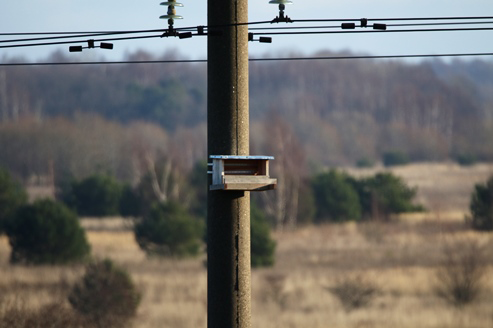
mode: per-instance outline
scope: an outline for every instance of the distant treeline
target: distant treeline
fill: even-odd
[[[303,161],[306,170],[312,173],[327,165],[371,165],[382,161],[385,155],[396,154],[411,161],[423,161],[453,159],[464,160],[493,160],[493,61],[458,61],[445,62],[437,60],[414,63],[384,60],[342,60],[308,61],[250,62],[250,100],[252,153],[268,153],[281,158],[294,156]],[[18,176],[44,175],[49,172],[48,162],[74,176],[87,175],[93,166],[108,170],[127,179],[134,179],[141,161],[150,153],[174,151],[183,152],[182,157],[189,157],[192,163],[205,154],[205,132],[207,87],[206,64],[177,63],[173,64],[73,65],[61,66],[1,67],[0,75],[0,165],[8,167]],[[127,55],[127,60],[175,59],[184,57],[173,51],[157,56],[142,51]],[[55,52],[46,61],[73,61],[73,55]],[[315,54],[321,56],[340,55],[328,51]],[[164,139],[173,141],[165,144]]]

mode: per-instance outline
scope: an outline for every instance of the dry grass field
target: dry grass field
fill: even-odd
[[[428,213],[407,216],[388,224],[375,223],[357,224],[352,223],[305,227],[274,234],[277,241],[276,264],[271,268],[253,270],[252,275],[252,303],[253,327],[311,328],[334,327],[348,328],[397,327],[434,328],[493,327],[493,234],[471,232],[464,224],[463,218],[474,183],[485,181],[493,172],[493,165],[481,165],[465,168],[447,164],[429,164],[400,167],[393,170],[411,185],[419,188],[418,200],[430,209]],[[113,219],[97,224],[92,221],[84,221],[94,256],[100,258],[108,257],[128,269],[144,295],[133,328],[174,327],[206,327],[206,271],[203,265],[204,257],[184,261],[148,259],[138,247],[132,234],[121,220]],[[58,300],[64,301],[70,287],[82,274],[82,267],[36,267],[12,266],[8,263],[9,249],[7,240],[3,237],[0,241],[0,313],[10,306],[33,308]],[[486,250],[481,260],[486,269],[481,292],[476,301],[463,307],[452,306],[437,295],[435,288],[440,280],[436,273],[443,260],[447,246],[460,253],[462,248],[452,246],[459,242],[472,243]],[[332,291],[346,281],[358,281],[362,287],[372,287],[371,302],[353,310],[345,309]],[[351,174],[362,175],[375,172],[352,170]]]

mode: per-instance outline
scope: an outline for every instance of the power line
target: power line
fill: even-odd
[[[369,21],[420,21],[441,20],[476,20],[489,19],[493,19],[493,16],[451,16],[449,17],[412,17],[390,18],[365,18]],[[337,18],[339,19],[295,19],[291,22],[340,22],[353,21],[357,22],[361,20],[361,18],[356,18],[343,19]]]
[[[0,36],[42,35],[82,34],[122,34],[141,33],[162,32],[167,29],[149,29],[147,30],[134,30],[112,31],[75,31],[69,32],[65,31],[59,32],[49,31],[51,32],[24,32],[0,33]],[[453,16],[449,17],[416,17],[394,18],[367,18],[368,21],[418,21],[441,20],[484,20],[493,19],[493,16],[462,16],[456,17]],[[293,22],[340,22],[353,21],[357,22],[361,20],[361,18],[338,18],[336,19],[303,19],[293,20]],[[249,22],[236,24],[207,26],[205,25],[200,25],[205,28],[231,26],[234,25],[248,25],[269,24],[273,21],[257,21],[255,22]],[[174,28],[177,30],[194,29],[198,26],[190,26],[188,27]]]
[[[350,56],[331,56],[309,57],[286,57],[264,58],[250,58],[249,61],[254,62],[290,61],[303,61],[326,60],[341,60],[376,59],[418,58],[451,57],[466,57],[489,56],[493,56],[493,52],[491,53],[460,53],[438,54],[417,54],[395,55],[372,55]],[[102,61],[80,62],[54,62],[22,63],[0,63],[0,67],[17,66],[58,66],[81,65],[112,65],[135,64],[164,64],[193,63],[206,63],[207,59],[192,59],[190,60],[185,59],[181,60],[156,60],[134,61]]]
[[[161,64],[166,63],[170,64],[187,63],[205,63],[208,61],[205,59],[201,59],[193,60],[182,59],[184,60],[154,60],[132,61],[102,61],[80,62],[49,62],[27,63],[0,63],[0,67],[3,66],[54,66],[87,65],[110,65],[133,64]]]
[[[250,61],[292,61],[315,60],[344,60],[367,59],[384,59],[407,58],[422,58],[445,57],[460,57],[483,56],[493,56],[493,53],[451,53],[449,54],[422,54],[390,55],[376,55],[336,56],[307,57],[297,57],[275,58],[266,58],[250,59]]]
[[[416,23],[396,24],[387,24],[387,26],[396,27],[418,26],[436,26],[457,25],[464,25],[485,24],[493,24],[493,21],[480,21],[478,22],[449,22],[429,23]]]
[[[414,29],[384,30],[353,30],[331,31],[304,31],[282,32],[255,32],[255,35],[297,35],[320,34],[342,34],[375,33],[395,33],[418,32],[445,32],[472,31],[486,31],[493,30],[493,27],[486,27],[482,28],[452,28],[422,29]]]
[[[425,29],[414,29],[384,30],[352,30],[330,31],[295,31],[273,32],[255,32],[254,35],[298,35],[321,34],[339,34],[371,33],[395,33],[418,32],[456,32],[460,31],[464,32],[473,31],[488,31],[493,30],[493,27],[479,27],[475,28],[447,28]],[[26,47],[39,46],[56,45],[80,43],[86,43],[88,40],[72,40],[68,41],[47,42],[5,45],[0,46],[0,48],[11,48]],[[161,33],[160,35],[138,36],[127,37],[94,39],[94,41],[99,42],[142,39],[155,38],[163,37]]]
[[[409,27],[414,26],[412,27],[425,26],[438,26],[459,25],[463,25],[486,24],[493,24],[493,21],[485,21],[483,22],[451,22],[429,23],[419,23],[397,24],[386,24],[387,27]],[[292,29],[290,30],[301,29],[299,30],[308,29],[322,29],[326,28],[333,29],[340,29],[341,25],[322,25],[318,26],[296,26],[274,27],[263,27],[249,28],[249,31],[274,30],[287,30]],[[357,25],[354,27],[363,27]]]
[[[35,41],[66,38],[79,38],[97,36],[107,36],[125,34],[131,34],[150,33],[157,32],[164,33],[169,29],[150,29],[148,30],[138,30],[116,31],[100,31],[66,32],[26,32],[4,33],[0,33],[0,36],[20,36],[51,35],[55,35],[50,37],[30,38],[22,39],[0,40],[0,43],[13,42]],[[234,24],[224,25],[204,26],[182,27],[173,28],[177,31],[184,31],[197,30],[202,27],[206,29],[211,28],[215,28],[246,25],[270,24],[270,21],[258,21],[256,22],[250,22]]]
[[[164,29],[154,29],[152,30],[147,30],[113,31],[74,31],[70,32],[66,31],[60,32],[20,32],[4,33],[0,33],[0,36],[13,36],[46,35],[73,35],[78,36],[84,34],[119,34],[142,33],[155,32],[164,31]]]
[[[96,36],[106,36],[119,35],[130,34],[153,33],[164,33],[168,29],[153,29],[149,30],[122,31],[104,31],[82,32],[47,32],[25,33],[0,33],[0,36],[6,36],[39,35],[55,35],[57,36],[44,37],[32,38],[18,39],[0,40],[0,43],[19,42],[33,41],[50,40],[60,39],[67,38],[86,38]],[[174,30],[181,31],[186,31],[195,30],[199,27],[184,27],[182,28],[174,28]]]
[[[146,30],[107,31],[64,32],[33,32],[11,33],[0,33],[0,36],[16,36],[53,35],[50,37],[31,38],[7,40],[0,40],[0,43],[25,42],[30,41],[52,40],[66,38],[80,38],[96,36],[106,36],[128,34],[152,33],[156,32],[163,33],[167,29],[150,29]],[[477,20],[492,20],[493,16],[472,16],[470,17],[423,17],[419,18],[415,17],[401,18],[365,18],[366,21],[418,21],[441,20],[458,20],[463,22],[422,23],[408,24],[387,24],[387,26],[415,26],[438,25],[454,25],[477,24],[488,24],[493,22],[482,22]],[[249,22],[225,25],[205,26],[201,26],[174,28],[178,31],[185,31],[195,30],[201,27],[205,29],[213,28],[228,27],[234,25],[238,26],[243,25],[249,25],[272,24],[272,21],[257,21],[255,22]],[[336,19],[306,19],[292,20],[292,23],[327,22],[343,22],[360,21],[363,19],[353,19],[355,18],[345,19],[338,18]],[[293,29],[320,28],[336,28],[341,26],[330,26],[322,27],[313,26],[309,27],[288,27]],[[477,22],[464,22],[464,20],[474,20]],[[285,29],[283,26],[278,29]],[[263,28],[266,29],[276,29],[274,28]]]
[[[4,45],[0,46],[0,48],[8,48],[29,47],[36,46],[59,45],[68,44],[83,43],[87,43],[87,40],[73,40],[69,41],[48,42],[36,43],[19,44],[9,45]],[[159,38],[163,36],[161,35],[152,35],[148,36],[137,36],[131,37],[111,38],[95,39],[92,41],[101,42],[110,41],[129,40],[142,39],[155,38]]]
[[[75,38],[86,38],[98,36],[109,36],[119,34],[124,34],[133,33],[131,32],[110,32],[108,33],[96,33],[88,34],[72,35],[74,34],[66,35],[54,36],[46,37],[30,38],[20,39],[4,40],[0,40],[0,43],[27,42],[37,41],[50,40],[64,39]],[[158,33],[158,30],[153,31]],[[134,32],[137,33],[139,32]]]
[[[54,32],[56,31],[44,32],[26,32],[4,33],[0,33],[0,36],[20,36],[25,35],[23,36],[34,35],[63,35],[72,34],[78,36],[81,34],[105,34],[109,35],[116,34],[131,34],[159,32],[163,32],[168,29],[159,29],[134,30],[122,30],[114,31],[116,30],[111,31],[105,30],[107,31],[62,31]],[[197,29],[197,26],[190,26],[188,27],[183,27],[173,28],[176,30],[184,30]]]

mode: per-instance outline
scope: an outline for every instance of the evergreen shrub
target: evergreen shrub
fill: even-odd
[[[127,325],[131,319],[135,316],[141,300],[141,294],[133,282],[131,277],[127,271],[116,265],[108,259],[91,262],[87,265],[85,274],[80,281],[75,284],[68,298],[70,305],[92,324],[98,327],[123,327]]]
[[[6,222],[12,218],[19,207],[27,202],[27,194],[20,184],[15,181],[11,176],[7,170],[0,168],[0,233],[3,232]]]
[[[123,187],[119,204],[119,211],[121,216],[128,217],[138,217],[142,215],[143,211],[142,201],[137,191],[129,185],[124,185]]]
[[[378,173],[372,176],[358,180],[351,178],[351,182],[358,193],[361,205],[363,217],[376,219],[381,218],[388,220],[391,214],[396,214],[410,212],[423,211],[422,207],[413,203],[417,190],[408,186],[401,178],[396,176],[388,172],[383,173]]]
[[[373,176],[358,179],[336,170],[332,170],[316,175],[312,180],[312,188],[315,200],[316,210],[315,222],[338,222],[371,218],[375,219],[382,218],[386,220],[390,219],[391,215],[408,212],[424,211],[423,207],[413,203],[417,191],[416,188],[409,187],[401,178],[387,172],[383,173],[378,173]]]
[[[332,169],[330,171],[316,175],[312,181],[312,187],[314,192],[316,208],[315,222],[332,221],[340,222],[350,220],[358,220],[361,216],[361,207],[358,194],[349,181],[349,177],[345,174]]]
[[[203,222],[189,215],[183,207],[176,203],[172,202],[166,203],[157,203],[151,208],[150,212],[135,224],[134,229],[135,237],[140,247],[150,255],[178,257],[194,256],[198,254],[201,246],[204,228]]]
[[[459,165],[464,166],[471,166],[477,163],[478,161],[478,159],[475,155],[471,154],[458,154],[456,155],[455,156],[455,160]]]
[[[388,167],[392,166],[405,165],[409,163],[409,159],[407,155],[401,151],[391,151],[383,153],[382,157],[384,166]]]
[[[118,215],[120,211],[120,201],[123,189],[122,185],[114,178],[108,175],[96,174],[80,181],[76,181],[72,182],[71,187],[62,197],[65,202],[71,207],[75,209],[80,216],[89,216],[100,217],[105,216]]]
[[[483,231],[493,231],[493,175],[484,183],[476,184],[473,192],[470,199],[470,207],[471,217],[467,219],[471,222],[471,224],[473,229]]]
[[[18,209],[14,218],[8,221],[6,232],[12,249],[10,259],[12,263],[49,264],[60,264],[82,260],[90,253],[90,247],[87,241],[84,230],[80,226],[77,216],[63,204],[50,200],[46,199],[37,201],[32,204],[22,206]]]
[[[375,166],[375,165],[374,161],[369,158],[365,157],[361,158],[356,161],[356,166],[359,168],[371,168]]]
[[[276,242],[271,238],[270,231],[270,227],[266,220],[266,219],[262,212],[255,206],[251,206],[251,263],[252,267],[260,267],[273,266],[275,259],[275,254]]]

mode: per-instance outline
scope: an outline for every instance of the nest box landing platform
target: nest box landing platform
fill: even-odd
[[[212,184],[209,190],[228,190],[257,191],[270,190],[275,188],[277,184],[277,179],[270,178],[269,173],[269,161],[275,158],[271,156],[245,156],[223,155],[211,155],[212,163],[212,171],[208,172],[212,174]]]

